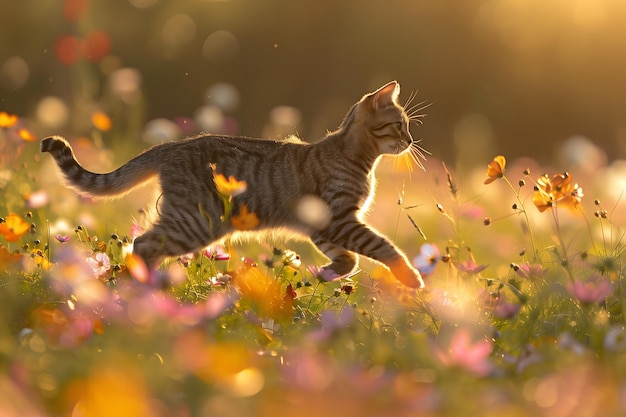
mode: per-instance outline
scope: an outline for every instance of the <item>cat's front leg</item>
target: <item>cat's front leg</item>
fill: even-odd
[[[387,266],[396,278],[405,285],[412,288],[424,288],[425,285],[420,273],[410,263],[404,254],[389,240],[358,220],[354,220],[337,225],[328,229],[325,238],[330,244],[340,248],[347,253],[355,252],[382,263]]]
[[[330,270],[339,275],[347,275],[355,269],[357,264],[357,256],[353,253],[348,251],[344,248],[336,245],[321,235],[317,234],[312,237],[312,241],[323,254],[331,260],[331,263],[322,267],[326,270]]]

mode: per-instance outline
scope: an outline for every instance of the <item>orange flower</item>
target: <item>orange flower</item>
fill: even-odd
[[[22,258],[22,254],[10,253],[5,247],[0,247],[0,271],[4,271],[9,267],[18,263]]]
[[[22,236],[27,233],[30,228],[30,224],[28,223],[21,217],[16,214],[9,214],[5,219],[3,223],[0,224],[0,233],[4,236],[7,241],[12,242],[16,242]]]
[[[32,132],[27,129],[23,128],[20,128],[17,133],[19,137],[25,141],[30,142],[36,141],[36,137],[32,134]]]
[[[99,111],[95,111],[91,117],[91,121],[95,128],[102,131],[110,131],[112,124],[112,122],[109,116],[103,112]]]
[[[546,174],[538,179],[533,198],[533,202],[540,212],[542,212],[556,205],[566,207],[570,209],[576,209],[583,196],[583,190],[576,184],[572,184],[571,177],[567,172],[560,174],[556,174],[550,179]]]
[[[14,126],[17,122],[19,118],[15,115],[11,115],[5,112],[0,112],[0,128],[6,128]]]
[[[247,230],[251,230],[255,228],[259,225],[260,221],[257,215],[253,212],[249,212],[248,207],[244,204],[243,204],[238,215],[233,215],[231,218],[231,223],[235,229],[244,231]]]
[[[498,179],[503,177],[505,169],[506,164],[506,160],[504,156],[498,155],[490,162],[487,168],[486,174],[488,178],[484,182],[484,184],[489,184]]]
[[[227,179],[223,174],[219,174],[215,173],[215,166],[212,166],[214,173],[214,180],[218,193],[225,197],[236,196],[246,191],[247,187],[247,183],[244,181],[239,181],[235,179],[232,175]]]

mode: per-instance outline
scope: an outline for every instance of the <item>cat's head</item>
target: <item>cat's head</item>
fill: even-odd
[[[422,158],[421,149],[411,135],[409,128],[411,118],[398,102],[398,97],[400,93],[400,84],[393,80],[373,92],[365,95],[352,109],[344,121],[344,127],[351,131],[359,141],[359,145],[369,154],[377,156],[387,154],[396,155],[408,152],[416,153]],[[414,158],[418,164],[418,159]]]

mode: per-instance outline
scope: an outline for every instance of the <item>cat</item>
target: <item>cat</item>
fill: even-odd
[[[224,221],[225,202],[216,189],[216,173],[246,182],[246,191],[232,197],[232,217],[252,212],[258,221],[255,230],[289,230],[308,237],[330,261],[324,270],[340,275],[349,274],[357,267],[357,253],[386,265],[398,281],[411,288],[424,288],[424,282],[419,272],[390,240],[364,222],[363,215],[373,197],[375,185],[374,169],[382,156],[408,153],[420,165],[418,157],[425,158],[410,133],[408,124],[418,116],[410,116],[398,102],[400,84],[393,81],[366,95],[353,105],[336,131],[329,133],[318,142],[308,143],[297,140],[275,140],[206,135],[153,146],[109,174],[97,174],[86,170],[78,163],[68,142],[60,136],[49,137],[41,141],[41,151],[52,155],[68,184],[80,193],[96,197],[111,197],[126,193],[154,176],[159,176],[161,189],[158,211],[159,217],[149,230],[135,239],[133,250],[153,272],[164,258],[195,252],[236,231],[232,223]],[[320,221],[307,221],[306,211],[314,210],[323,214]],[[302,205],[303,201],[315,203]],[[304,208],[305,216],[299,214]]]

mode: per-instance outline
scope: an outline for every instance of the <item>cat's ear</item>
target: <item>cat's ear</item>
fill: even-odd
[[[371,105],[373,110],[376,111],[382,108],[395,105],[397,103],[397,99],[400,93],[400,84],[396,81],[392,81],[378,89],[370,95],[371,99]]]

